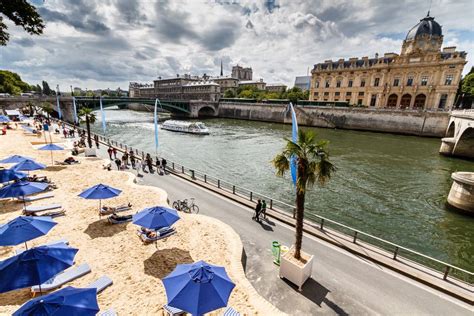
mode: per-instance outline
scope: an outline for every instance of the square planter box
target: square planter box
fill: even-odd
[[[293,256],[293,247],[292,246],[288,252],[285,255],[281,257],[280,268],[279,274],[280,278],[284,278],[298,286],[300,292],[302,289],[302,287],[306,280],[311,277],[313,261],[315,256],[309,255],[301,251],[303,257],[308,258],[306,264],[302,265],[297,264],[293,261],[289,259]]]
[[[94,148],[86,148],[85,151],[85,156],[88,157],[93,156],[97,156],[96,151],[96,149]]]

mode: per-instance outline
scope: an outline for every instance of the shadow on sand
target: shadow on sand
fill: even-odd
[[[101,219],[92,223],[83,231],[93,239],[103,237],[110,237],[125,230],[126,230],[126,228],[127,224],[116,224],[116,225],[108,223],[107,219]]]
[[[193,263],[194,261],[189,252],[178,248],[172,248],[168,249],[162,249],[158,250],[150,257],[144,261],[144,272],[149,275],[161,279],[163,278],[173,271],[178,264]]]

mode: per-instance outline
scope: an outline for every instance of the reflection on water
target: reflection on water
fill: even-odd
[[[396,243],[474,271],[474,218],[446,210],[445,203],[451,184],[450,174],[455,171],[474,171],[472,162],[439,156],[438,152],[440,141],[436,139],[376,133],[313,128],[320,138],[329,140],[331,158],[339,170],[325,188],[314,187],[307,195],[307,211],[327,217]],[[290,125],[223,119],[212,119],[204,121],[212,135],[202,136],[160,130],[158,155],[239,185],[290,203],[294,200],[292,185],[289,178],[277,178],[269,161],[285,146],[283,138],[291,136]],[[151,114],[124,110],[106,110],[107,134],[115,140],[154,153],[153,119]],[[97,122],[94,128],[100,132],[101,123]]]

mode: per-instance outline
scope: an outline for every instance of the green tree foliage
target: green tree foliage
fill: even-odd
[[[231,89],[227,89],[224,93],[224,97],[227,98],[235,98],[236,96],[235,92]]]
[[[279,92],[271,92],[259,90],[253,86],[242,86],[237,89],[236,97],[240,98],[248,98],[255,99],[259,101],[263,100],[280,99],[288,99],[295,104],[298,100],[309,100],[309,91],[303,91],[297,87],[292,88],[288,90],[283,89]],[[230,96],[232,94],[228,94],[229,96],[224,95],[224,97],[229,98],[235,97],[236,96]]]
[[[42,90],[44,95],[52,95],[54,94],[52,90],[50,89],[49,84],[45,81],[43,79],[42,84]]]
[[[0,24],[0,45],[5,46],[9,40],[10,36],[7,30],[8,28],[3,21],[3,16],[5,16],[18,26],[22,27],[27,33],[34,35],[42,34],[45,26],[43,20],[36,10],[37,9],[25,0],[2,0],[0,3]]]
[[[82,107],[79,112],[78,116],[81,121],[86,123],[87,131],[87,139],[89,147],[90,148],[92,148],[92,141],[91,137],[90,124],[92,124],[96,121],[96,117],[91,108],[86,107]]]
[[[31,89],[29,85],[25,82],[23,82],[18,74],[5,70],[0,70],[0,93],[8,93],[12,95],[18,95],[24,92],[30,91]]]
[[[301,258],[300,254],[302,243],[305,196],[307,189],[311,187],[316,183],[323,185],[328,181],[337,168],[329,161],[329,155],[327,149],[328,142],[324,140],[317,141],[315,134],[309,130],[304,130],[300,129],[298,133],[298,139],[296,143],[286,138],[286,145],[282,152],[278,154],[272,161],[274,167],[278,176],[283,176],[290,168],[290,158],[296,157],[297,178],[296,181],[296,225],[295,252],[294,256],[297,260]]]
[[[473,67],[470,72],[470,73],[465,76],[462,81],[462,84],[461,89],[462,93],[466,94],[472,97],[473,95],[474,97],[474,67]]]

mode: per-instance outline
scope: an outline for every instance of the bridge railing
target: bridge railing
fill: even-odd
[[[440,275],[443,280],[451,279],[471,286],[474,282],[474,273],[408,248],[396,243],[381,238],[320,215],[317,215],[315,210],[306,207],[305,218],[305,225],[310,226],[315,229],[325,232],[340,234],[354,243],[363,243],[382,251],[386,254],[393,260],[409,265],[413,264],[422,266],[426,269]],[[255,202],[259,199],[266,200],[267,208],[281,215],[291,218],[295,218],[295,205],[278,200],[266,195],[238,185],[194,168],[189,168],[178,162],[167,160],[167,169],[177,173],[181,173],[190,177],[195,181],[200,181],[229,193],[245,199],[251,202]],[[130,150],[134,151],[138,159],[143,159],[147,153],[132,146],[126,145],[98,134],[93,134],[98,136],[101,143],[115,147],[120,151]]]

